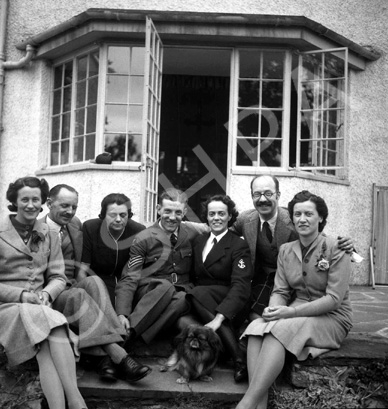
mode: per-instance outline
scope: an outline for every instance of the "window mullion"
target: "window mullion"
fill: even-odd
[[[289,164],[290,138],[290,121],[291,99],[291,84],[292,80],[291,76],[292,72],[292,56],[291,52],[287,51],[285,57],[284,72],[283,79],[284,77],[283,88],[283,111],[282,134],[282,140],[281,144],[282,156],[281,167],[288,170]]]
[[[106,93],[107,71],[107,60],[108,48],[107,44],[103,44],[100,48],[99,55],[99,67],[98,90],[98,94],[96,118],[96,132],[95,155],[104,151],[104,137],[105,125]]]

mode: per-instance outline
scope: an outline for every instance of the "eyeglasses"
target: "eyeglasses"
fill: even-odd
[[[260,199],[262,195],[263,196],[264,196],[268,199],[272,198],[272,196],[277,194],[279,192],[276,192],[266,191],[262,193],[260,192],[254,192],[252,193],[252,197],[256,199]]]

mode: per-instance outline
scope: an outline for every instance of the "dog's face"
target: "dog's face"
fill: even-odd
[[[222,344],[218,335],[211,329],[205,326],[193,325],[189,325],[178,337],[180,342],[178,343],[181,345],[183,344],[186,351],[189,349],[193,352],[198,352],[212,351],[213,353],[218,355],[219,352],[222,347]]]
[[[174,368],[183,376],[176,382],[183,383],[191,379],[211,380],[210,375],[217,361],[219,353],[222,348],[222,344],[218,335],[211,329],[207,327],[198,325],[190,325],[181,332],[174,340],[177,354],[177,363]]]

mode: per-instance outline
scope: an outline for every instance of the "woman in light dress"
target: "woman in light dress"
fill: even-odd
[[[86,405],[77,387],[75,359],[69,336],[68,324],[64,316],[51,308],[51,304],[65,287],[66,283],[63,260],[58,235],[48,229],[47,224],[36,220],[49,192],[48,183],[35,177],[23,177],[10,184],[6,194],[10,204],[9,209],[17,215],[8,215],[0,221],[0,344],[4,349],[10,366],[20,364],[36,356],[39,367],[40,383],[50,409],[65,409],[65,400],[69,409],[84,409]]]
[[[313,358],[332,349],[338,349],[352,326],[352,312],[349,296],[350,255],[339,249],[337,239],[322,234],[328,214],[328,208],[323,199],[304,190],[295,196],[288,206],[289,212],[299,236],[299,240],[285,244],[280,248],[275,283],[268,307],[264,311],[262,317],[252,322],[242,336],[249,336],[247,357],[249,380],[249,388],[236,409],[263,409],[267,407],[268,391],[284,366],[286,351],[291,353],[299,360],[306,360],[309,356]]]

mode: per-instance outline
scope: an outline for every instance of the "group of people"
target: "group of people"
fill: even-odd
[[[339,346],[351,327],[351,308],[349,300],[350,252],[353,248],[351,239],[333,239],[321,234],[329,212],[323,199],[307,191],[298,193],[285,209],[279,206],[279,182],[274,176],[262,175],[251,180],[251,192],[254,209],[238,214],[235,203],[227,195],[214,195],[204,205],[204,224],[185,221],[187,195],[176,189],[168,189],[159,196],[157,208],[159,218],[149,229],[132,220],[131,201],[126,195],[113,193],[102,199],[100,217],[82,223],[75,215],[78,204],[78,193],[72,186],[61,184],[49,189],[46,180],[33,177],[21,178],[10,184],[7,192],[11,213],[0,224],[0,320],[9,331],[0,333],[0,341],[12,366],[36,356],[39,365],[42,388],[50,408],[65,408],[65,399],[70,409],[87,408],[77,387],[74,358],[81,354],[101,355],[98,371],[102,380],[112,382],[120,378],[133,383],[150,374],[151,368],[138,362],[128,354],[135,339],[139,337],[149,344],[159,332],[173,326],[180,330],[192,323],[206,325],[218,333],[226,350],[234,364],[234,380],[240,382],[249,378],[249,388],[237,408],[266,408],[269,388],[281,371],[287,350],[301,360]],[[239,340],[243,323],[250,323],[241,336],[249,341],[246,356]],[[47,200],[48,214],[37,219]]]

